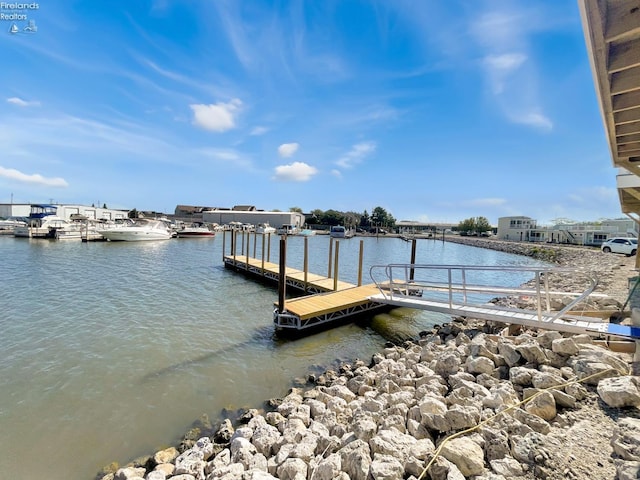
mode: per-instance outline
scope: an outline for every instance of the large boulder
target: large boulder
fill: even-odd
[[[608,405],[612,407],[631,407],[640,405],[640,383],[638,377],[630,376],[623,376],[603,379],[598,384],[597,391],[601,399]]]
[[[478,444],[466,437],[460,437],[446,442],[442,447],[441,454],[444,457],[456,466],[465,477],[482,474],[484,470],[484,453],[482,449]]]

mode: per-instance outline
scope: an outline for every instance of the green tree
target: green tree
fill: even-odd
[[[369,215],[367,211],[365,210],[360,218],[360,226],[364,228],[369,228],[371,224],[371,220]]]
[[[492,230],[492,227],[489,221],[486,217],[480,216],[475,218],[475,224],[476,222],[475,228],[475,232],[479,234]]]
[[[463,235],[478,234],[478,235],[484,232],[491,231],[492,227],[487,218],[482,216],[477,217],[472,217],[464,220],[459,223],[457,230]]]
[[[350,211],[344,213],[344,225],[350,228],[354,228],[359,225],[361,220],[361,216],[359,213]]]
[[[373,226],[382,227],[394,228],[396,222],[395,218],[382,207],[378,206],[373,209],[370,220]]]
[[[474,218],[472,217],[473,218],[468,218],[462,221],[458,224],[458,228],[457,228],[461,235],[468,235],[474,233],[476,229],[476,223]]]
[[[303,213],[302,209],[299,207],[292,207],[288,210],[291,212]]]
[[[343,224],[344,220],[344,213],[331,209],[324,212],[321,218],[321,223],[325,225],[339,225]]]
[[[107,209],[108,208],[106,204],[107,203],[103,203],[103,204],[102,208],[105,209]]]
[[[138,213],[137,209],[134,208],[128,212],[128,218],[138,218]]]

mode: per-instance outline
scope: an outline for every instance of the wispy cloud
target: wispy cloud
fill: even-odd
[[[270,130],[266,127],[262,126],[256,126],[250,131],[250,135],[254,136],[258,136],[263,135],[269,131]]]
[[[480,63],[484,71],[489,89],[506,118],[511,122],[545,130],[552,130],[553,122],[544,114],[543,107],[539,101],[540,93],[537,86],[538,68],[529,52],[530,48],[530,38],[536,27],[537,12],[516,11],[509,5],[503,10],[494,10],[485,12],[477,17],[471,24],[470,31],[481,49],[482,58]]]
[[[303,162],[295,162],[288,165],[283,165],[275,167],[275,179],[281,181],[305,182],[309,180],[318,173],[318,169]]]
[[[507,204],[507,200],[503,198],[479,198],[477,199],[473,199],[469,201],[464,203],[464,205],[474,207],[494,207],[501,206]]]
[[[288,144],[283,144],[278,147],[278,153],[281,157],[286,158],[290,157],[297,151],[299,147],[299,143],[286,143]]]
[[[36,101],[26,101],[18,97],[11,97],[6,99],[7,102],[14,105],[22,107],[25,107],[40,106],[40,102]]]
[[[504,90],[505,84],[509,79],[509,75],[516,70],[521,67],[523,63],[527,60],[527,56],[522,53],[507,53],[499,55],[489,55],[484,58],[483,61],[491,86],[493,94],[500,95]]]
[[[31,184],[37,184],[52,187],[68,187],[68,183],[63,178],[57,177],[45,177],[39,174],[26,174],[15,169],[8,169],[0,166],[0,177],[8,178],[8,179]]]
[[[243,103],[238,99],[234,99],[227,103],[221,103],[205,105],[203,104],[194,104],[190,105],[194,115],[193,122],[196,125],[207,130],[218,132],[223,132],[235,128],[236,124],[236,117]]]
[[[236,150],[228,148],[201,148],[193,151],[196,156],[200,156],[214,161],[223,163],[227,166],[232,165],[247,170],[253,170],[253,165],[251,161],[247,156]]]
[[[353,146],[350,151],[336,161],[336,165],[346,169],[349,169],[360,163],[368,156],[376,150],[376,142],[362,142]]]

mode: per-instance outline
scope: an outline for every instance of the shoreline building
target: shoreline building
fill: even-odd
[[[128,210],[113,209],[73,204],[18,204],[13,203],[9,204],[0,204],[0,218],[23,218],[27,219],[32,211],[32,207],[48,207],[55,212],[56,216],[68,221],[72,220],[72,217],[83,216],[92,220],[113,220],[124,219],[128,217]]]
[[[204,209],[200,212],[204,223],[216,223],[220,225],[228,225],[233,222],[245,224],[256,225],[266,223],[275,228],[280,228],[284,225],[292,225],[298,229],[302,229],[307,219],[303,213],[295,212],[279,212],[258,210],[255,206],[247,206],[239,205],[229,209],[220,208],[210,209]]]
[[[502,217],[498,219],[498,228],[496,238],[500,240],[569,244],[585,246],[599,246],[608,239],[614,237],[638,237],[638,224],[631,218],[610,219],[594,222],[561,223],[551,226],[537,227],[537,220],[524,216],[514,216],[512,217]]]

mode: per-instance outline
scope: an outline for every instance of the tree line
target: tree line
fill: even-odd
[[[359,228],[369,230],[377,228],[390,229],[394,229],[396,224],[396,219],[382,207],[376,206],[369,215],[366,209],[363,213],[353,212],[354,211],[343,212],[331,209],[324,211],[320,209],[312,210],[306,218],[307,224],[329,226],[342,225],[348,228]],[[289,211],[303,213],[299,207],[292,207]]]
[[[320,209],[312,210],[306,218],[307,225],[317,225],[326,226],[343,225],[349,228],[360,228],[365,230],[369,230],[377,228],[392,230],[396,228],[396,219],[382,207],[376,206],[369,215],[366,210],[362,213],[350,211],[344,212],[331,209],[324,211]],[[494,230],[487,218],[483,216],[471,217],[461,221],[457,226],[451,229],[463,235],[481,235]],[[298,207],[291,207],[288,211],[303,213],[302,209]]]

